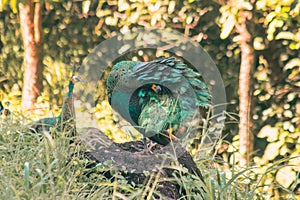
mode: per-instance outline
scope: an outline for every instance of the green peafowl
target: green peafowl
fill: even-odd
[[[0,115],[2,115],[7,116],[11,114],[10,110],[4,107],[1,101],[0,102]]]
[[[108,77],[107,82],[108,100],[113,109],[121,115],[126,120],[133,125],[146,137],[155,142],[165,146],[172,140],[176,140],[182,137],[188,127],[181,126],[181,122],[188,122],[193,120],[191,114],[200,107],[207,109],[210,105],[211,96],[208,91],[206,84],[199,80],[200,74],[191,69],[185,64],[173,57],[167,58],[164,57],[150,62],[124,61],[119,62],[114,65]]]
[[[75,76],[76,67],[74,66],[73,68],[72,75],[69,81],[68,90],[68,91],[64,98],[61,112],[58,116],[54,117],[44,118],[39,120],[32,125],[30,129],[33,133],[41,133],[46,132],[50,133],[50,128],[55,128],[61,132],[66,131],[70,137],[74,136],[76,132],[75,125],[75,117],[74,104],[73,93],[74,87],[77,82],[83,82],[83,81],[79,76]]]

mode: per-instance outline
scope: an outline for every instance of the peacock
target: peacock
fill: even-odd
[[[144,136],[144,138],[148,138],[153,141],[164,146],[170,143],[171,140],[177,140],[183,136],[189,127],[181,126],[181,122],[188,122],[193,120],[192,112],[200,107],[207,108],[210,106],[211,98],[207,85],[199,79],[202,76],[196,72],[181,61],[173,57],[163,57],[150,62],[128,61],[120,61],[113,66],[107,80],[107,84],[108,100],[113,109],[121,115],[126,120],[137,128]]]
[[[10,110],[4,107],[1,101],[0,102],[0,115],[9,116],[11,114]]]
[[[76,132],[75,125],[75,117],[74,104],[73,93],[74,87],[77,82],[83,82],[83,78],[82,80],[81,77],[77,76],[74,75],[76,71],[76,67],[74,65],[71,77],[69,81],[68,87],[68,91],[64,98],[61,112],[58,116],[54,117],[44,118],[39,120],[32,125],[30,129],[32,133],[41,133],[46,132],[50,133],[51,129],[51,128],[55,128],[60,131],[62,132],[66,131],[67,134],[68,132],[68,136],[72,137],[74,136]]]

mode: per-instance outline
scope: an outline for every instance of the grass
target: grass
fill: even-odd
[[[92,169],[85,168],[91,162],[80,157],[71,158],[70,154],[75,153],[84,147],[71,147],[69,138],[63,138],[62,134],[50,135],[40,135],[29,133],[21,122],[4,119],[2,122],[0,132],[0,199],[129,199],[154,199],[153,194],[160,195],[157,189],[161,181],[167,179],[161,177],[161,174],[150,174],[150,180],[144,184],[140,185],[135,185],[126,181],[125,177],[121,175],[119,171],[104,165],[99,165]],[[251,168],[245,169],[238,169],[234,165],[229,170],[220,166],[212,168],[214,161],[211,157],[206,160],[197,161],[199,167],[203,173],[205,178],[205,184],[195,176],[188,174],[186,169],[175,163],[168,167],[174,168],[178,171],[173,178],[166,178],[179,184],[181,188],[187,194],[180,199],[205,199],[209,200],[248,199],[273,199],[265,195],[259,194],[256,179],[249,178],[249,174],[253,172]],[[108,178],[103,175],[103,171],[111,171],[112,177]],[[206,191],[201,194],[201,187]],[[292,197],[287,199],[296,199],[296,197]]]

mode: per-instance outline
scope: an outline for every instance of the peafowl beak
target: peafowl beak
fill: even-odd
[[[84,81],[81,77],[77,76],[72,76],[71,80],[73,83],[74,84],[78,82],[84,82]]]

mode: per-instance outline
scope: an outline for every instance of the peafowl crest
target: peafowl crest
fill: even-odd
[[[75,76],[76,68],[74,65],[71,77],[69,81],[68,87],[68,91],[63,100],[63,103],[61,112],[58,116],[54,117],[44,118],[39,120],[33,124],[30,128],[32,132],[41,133],[46,132],[50,133],[51,129],[55,128],[57,130],[61,132],[65,132],[68,136],[72,137],[75,136],[76,130],[75,118],[74,103],[73,93],[74,87],[77,82],[83,82],[83,81],[79,76]]]
[[[136,127],[144,136],[162,145],[167,145],[171,139],[177,139],[189,127],[180,127],[181,121],[188,121],[192,120],[191,112],[200,107],[207,109],[210,105],[211,96],[207,89],[207,85],[199,79],[201,75],[188,67],[187,65],[172,57],[168,58],[164,57],[150,62],[122,61],[115,64],[112,69],[107,81],[108,100],[113,109],[121,115],[126,120]]]

